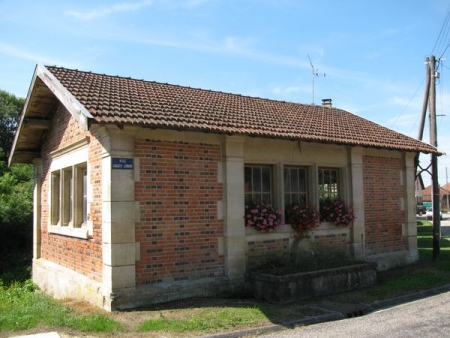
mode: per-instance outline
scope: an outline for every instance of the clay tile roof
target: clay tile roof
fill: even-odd
[[[56,78],[92,115],[95,123],[113,123],[125,125],[139,125],[148,127],[248,135],[253,136],[323,142],[348,145],[430,153],[438,153],[434,147],[384,127],[341,109],[272,100],[147,81],[48,66],[47,68]]]

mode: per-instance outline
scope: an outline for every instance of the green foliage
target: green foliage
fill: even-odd
[[[29,276],[29,267],[31,260],[32,236],[32,185],[33,169],[31,165],[14,165],[8,168],[6,160],[12,144],[24,103],[24,99],[16,97],[0,89],[0,256],[0,277],[9,282],[18,276],[18,280],[23,280]]]
[[[18,124],[21,112],[23,108],[25,100],[23,98],[19,98],[0,89],[0,149],[3,149],[2,157],[0,157],[0,160],[4,160],[5,156],[9,155],[14,137]]]
[[[83,315],[78,314],[70,308],[59,305],[56,301],[37,290],[34,284],[29,280],[24,283],[15,283],[9,286],[5,286],[0,282],[0,331],[14,331],[31,329],[38,326],[61,327],[69,327],[84,332],[106,332],[119,331],[122,329],[120,324],[103,314]]]
[[[24,225],[29,223],[31,219],[30,217],[32,212],[32,184],[33,168],[31,165],[21,164],[15,164],[0,177],[0,220],[4,223]]]
[[[24,164],[17,164],[5,169],[0,177],[0,254],[8,254],[15,251],[31,250],[32,226],[32,210],[33,206],[32,195],[32,188],[33,166]],[[3,260],[0,261],[0,275],[2,271],[1,267]]]

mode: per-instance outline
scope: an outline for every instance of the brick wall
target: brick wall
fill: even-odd
[[[50,168],[51,162],[49,153],[59,148],[67,146],[87,136],[89,132],[85,132],[64,108],[60,105],[55,114],[52,127],[42,147],[43,170],[42,185],[41,189],[42,195],[42,204],[41,219],[42,223],[41,236],[41,257],[60,265],[71,269],[97,281],[101,281],[102,277],[102,256],[101,233],[101,182],[100,184],[101,170],[100,163],[101,159],[100,152],[101,146],[95,139],[91,137],[89,153],[90,171],[89,169],[91,187],[93,187],[93,199],[91,202],[91,207],[90,214],[93,221],[94,233],[91,239],[81,239],[48,233],[48,229],[50,210],[49,199],[50,179],[51,175]]]
[[[136,224],[136,241],[140,243],[140,261],[136,262],[136,272],[137,284],[158,283],[166,281],[183,280],[209,276],[219,276],[224,274],[224,257],[218,253],[218,238],[223,236],[223,221],[217,218],[217,201],[222,200],[223,192],[222,184],[218,183],[218,163],[221,159],[220,146],[207,144],[146,140],[137,140],[135,146],[135,155],[140,161],[140,181],[135,183],[136,199],[140,204],[141,218]]]
[[[407,249],[405,239],[402,235],[402,225],[405,221],[405,213],[402,209],[401,201],[404,196],[404,188],[401,184],[400,179],[400,173],[403,168],[402,159],[394,158],[371,156],[363,156],[364,205],[365,207],[365,233],[366,255],[398,251]]]
[[[256,241],[249,241],[247,244],[247,270],[251,270],[268,262],[272,262],[280,258],[285,258],[289,253],[289,238],[283,238],[281,239],[271,239]]]
[[[334,232],[323,235],[314,235],[315,248],[317,254],[324,257],[331,256],[338,254],[349,254],[349,250],[350,240],[346,232]]]

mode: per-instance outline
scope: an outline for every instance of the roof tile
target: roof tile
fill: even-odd
[[[80,101],[93,116],[96,123],[117,123],[186,130],[207,131],[219,133],[244,134],[254,136],[323,142],[429,153],[437,151],[434,147],[384,127],[341,109],[279,101],[160,83],[56,67],[46,67],[76,99]]]

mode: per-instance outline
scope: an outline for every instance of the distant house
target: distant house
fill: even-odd
[[[284,102],[54,67],[37,65],[14,142],[9,162],[33,163],[35,167],[33,280],[45,291],[58,298],[68,297],[86,300],[107,310],[124,308],[199,295],[215,295],[243,288],[245,273],[268,260],[288,254],[296,238],[288,223],[271,232],[259,232],[244,225],[245,198],[265,199],[283,211],[292,200],[303,200],[317,206],[325,191],[353,207],[357,218],[351,228],[331,227],[325,223],[310,235],[319,250],[342,251],[354,258],[377,262],[380,270],[418,260],[416,233],[414,157],[418,153],[439,153],[435,148],[337,108]]]
[[[440,192],[440,196],[441,208],[442,209],[450,210],[450,183],[447,183],[439,188]],[[422,198],[424,205],[432,206],[432,185],[430,185],[424,188],[422,192]]]

